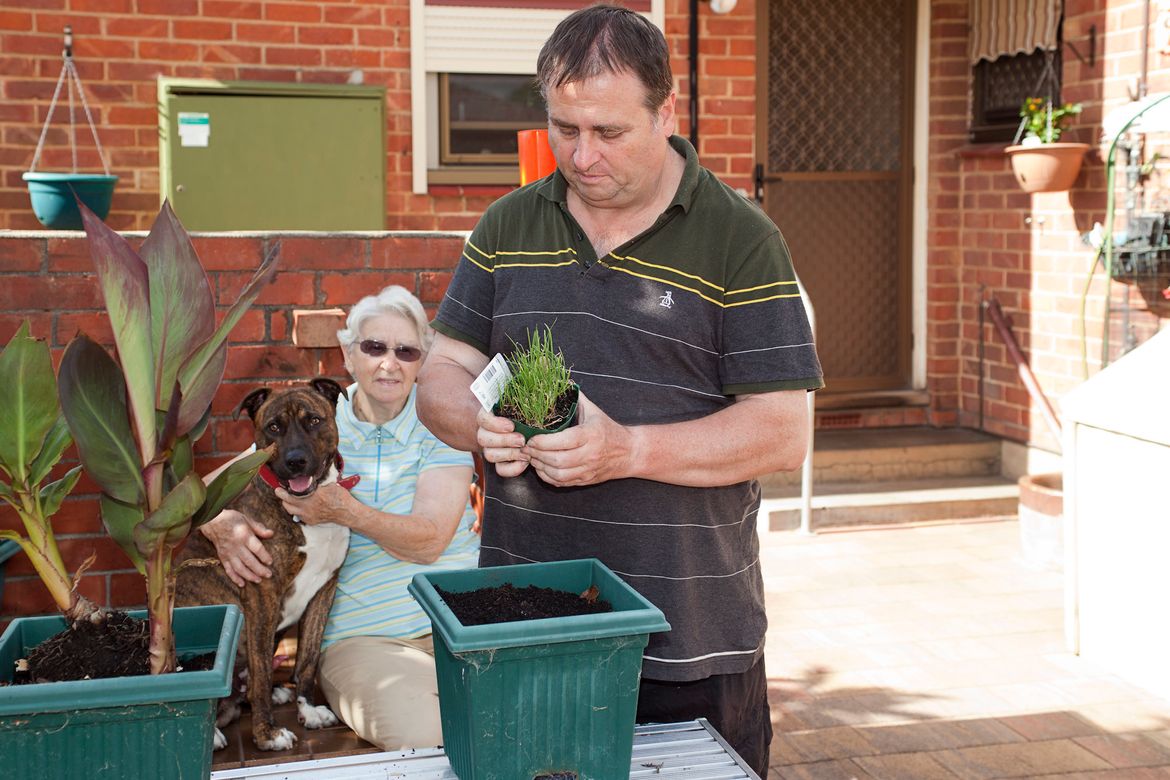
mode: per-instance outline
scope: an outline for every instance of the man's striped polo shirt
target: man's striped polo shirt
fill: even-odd
[[[777,228],[759,209],[700,166],[691,144],[676,135],[669,142],[686,160],[685,172],[673,202],[651,228],[600,259],[567,208],[567,183],[559,172],[507,195],[490,206],[472,234],[433,325],[437,331],[473,345],[490,357],[527,341],[529,332],[547,325],[585,395],[621,425],[651,425],[703,418],[734,402],[734,395],[821,387],[821,372],[787,248]],[[756,530],[760,491],[756,480],[716,488],[696,488],[625,478],[582,488],[552,488],[527,469],[520,477],[500,479],[488,468],[481,566],[597,556],[665,612],[673,630],[651,636],[642,673],[652,679],[687,680],[747,670],[761,654],[766,623]],[[762,432],[781,441],[785,430]]]

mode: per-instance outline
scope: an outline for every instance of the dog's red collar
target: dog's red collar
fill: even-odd
[[[337,484],[348,490],[352,490],[360,481],[360,475],[353,475],[342,477],[343,463],[342,456],[338,453],[335,457],[335,464],[338,471],[338,475]],[[259,475],[263,481],[273,489],[281,486],[276,474],[266,462],[259,471]]]

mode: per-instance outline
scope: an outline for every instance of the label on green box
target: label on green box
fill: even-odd
[[[203,112],[178,112],[178,130],[181,147],[208,147],[210,134],[210,114]]]

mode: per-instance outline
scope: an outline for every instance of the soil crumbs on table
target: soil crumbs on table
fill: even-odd
[[[591,588],[584,593],[580,594],[535,586],[517,587],[507,583],[500,586],[459,593],[436,589],[440,596],[464,626],[479,625],[557,617],[606,613],[614,610],[609,602],[597,599],[596,588]]]

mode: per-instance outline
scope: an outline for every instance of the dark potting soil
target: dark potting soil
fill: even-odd
[[[606,613],[614,610],[609,602],[597,598],[597,589],[593,587],[581,594],[534,586],[516,587],[507,583],[500,586],[458,593],[436,588],[437,592],[464,626],[481,625],[555,617]]]
[[[80,621],[30,650],[27,658],[28,670],[15,673],[13,684],[111,678],[150,674],[149,622],[114,610],[109,613],[104,623],[96,624],[86,621]],[[208,670],[214,666],[215,656],[214,652],[185,659],[180,663],[180,671]]]
[[[78,621],[62,632],[44,641],[30,651],[27,658],[29,667],[27,675],[19,675],[23,680],[13,680],[31,683],[105,678],[149,674],[149,633],[147,621],[115,611],[108,614],[104,622],[96,624],[86,620]]]
[[[572,411],[573,404],[577,399],[576,393],[568,392],[559,396],[554,403],[553,407],[543,423],[534,427],[542,428],[547,430],[556,428],[566,421]],[[514,420],[522,420],[523,416],[517,408],[509,403],[501,403],[498,411],[499,415]]]

